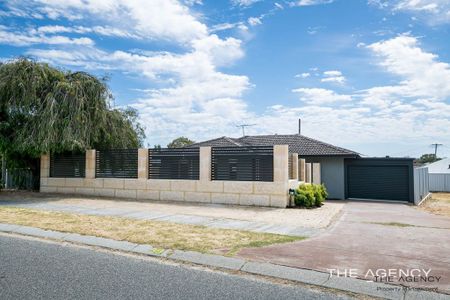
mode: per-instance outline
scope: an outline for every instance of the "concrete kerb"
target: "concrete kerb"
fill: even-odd
[[[389,285],[385,284],[346,277],[339,277],[335,276],[329,278],[323,285],[323,286],[331,288],[344,290],[348,291],[367,295],[381,298],[386,299],[404,299],[405,291],[402,286]]]
[[[92,236],[87,236],[76,234],[69,234],[62,239],[65,241],[72,242],[89,245],[107,248],[115,250],[131,251],[139,245],[137,244],[124,241],[119,241],[103,238]]]
[[[294,268],[268,263],[254,262],[236,258],[207,254],[191,251],[167,250],[155,248],[150,245],[145,245],[97,237],[48,230],[32,227],[0,223],[0,232],[18,234],[48,239],[106,248],[114,250],[159,257],[201,265],[209,267],[219,268],[282,279],[328,288],[360,294],[388,299],[449,299],[450,295],[427,291],[411,289],[406,289],[402,286],[379,283],[352,278],[340,277],[330,277],[328,273],[305,269]]]
[[[245,260],[217,255],[205,254],[197,252],[190,251],[186,251],[174,250],[172,254],[167,257],[177,260],[186,261],[192,263],[198,264],[227,269],[234,270],[239,270],[243,267],[246,262]]]
[[[321,286],[329,279],[329,275],[325,273],[321,272],[303,269],[300,269],[266,263],[254,262],[246,262],[244,266],[241,269],[241,271],[261,275],[280,278],[289,280],[302,282],[308,284]]]

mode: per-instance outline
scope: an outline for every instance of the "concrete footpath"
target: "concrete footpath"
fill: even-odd
[[[319,228],[305,227],[286,224],[277,224],[265,222],[244,220],[187,214],[175,213],[170,213],[166,211],[153,211],[133,208],[121,207],[92,207],[93,203],[89,203],[89,206],[60,203],[56,203],[41,201],[27,201],[19,200],[17,201],[0,201],[0,206],[5,206],[63,212],[90,215],[124,217],[133,219],[162,221],[183,224],[199,225],[216,228],[242,230],[287,235],[294,236],[311,237],[323,232],[325,229]]]
[[[53,240],[104,248],[136,254],[145,255],[202,265],[204,266],[278,278],[322,287],[329,288],[387,299],[450,299],[450,295],[441,294],[435,292],[409,288],[405,288],[401,286],[378,283],[351,278],[339,277],[331,276],[327,273],[304,269],[287,267],[269,263],[254,262],[238,258],[220,256],[189,251],[171,250],[154,248],[150,245],[141,245],[124,241],[119,241],[91,236],[85,236],[77,234],[43,230],[38,228],[9,224],[0,223],[0,232],[17,234]]]

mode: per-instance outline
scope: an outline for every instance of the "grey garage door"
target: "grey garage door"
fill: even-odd
[[[346,170],[347,198],[373,199],[384,200],[410,201],[411,197],[411,170],[409,164],[405,164],[403,160],[397,166],[393,160],[371,160],[370,159],[346,164]]]

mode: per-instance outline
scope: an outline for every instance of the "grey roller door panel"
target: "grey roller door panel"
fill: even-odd
[[[409,201],[409,173],[408,166],[402,165],[349,165],[347,171],[348,198],[376,199],[385,200],[392,200]]]

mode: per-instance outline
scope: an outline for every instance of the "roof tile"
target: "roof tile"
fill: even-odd
[[[290,135],[269,135],[247,136],[236,138],[223,137],[202,142],[191,145],[190,147],[210,146],[214,147],[227,146],[257,146],[280,145],[289,145],[289,152],[293,153],[297,153],[301,156],[359,156],[359,153],[323,142],[298,134],[292,134]]]

